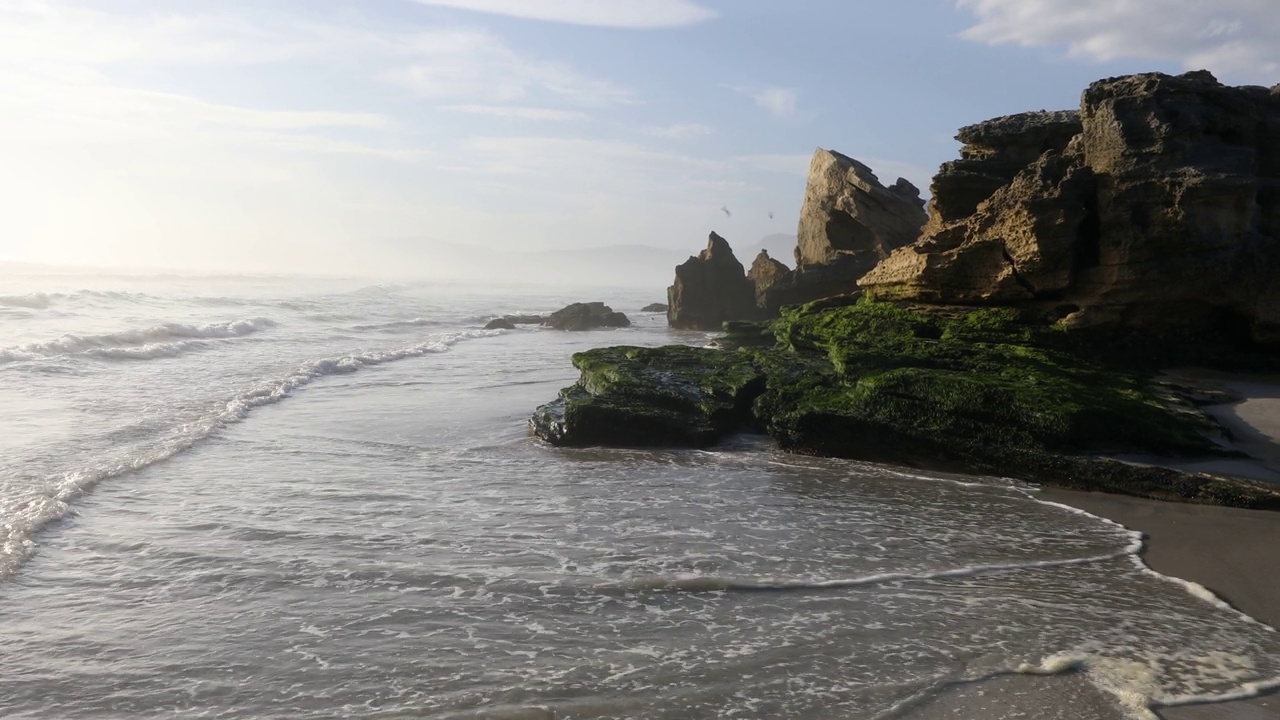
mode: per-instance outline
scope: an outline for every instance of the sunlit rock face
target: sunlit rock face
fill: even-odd
[[[1233,332],[1239,339],[1274,345],[1280,336],[1280,139],[1280,88],[1227,87],[1203,70],[1178,76],[1153,73],[1100,80],[1083,92],[1080,112],[1032,113],[1001,118],[962,129],[957,138],[965,144],[959,161],[944,164],[934,182],[929,219],[918,242],[897,251],[862,278],[860,286],[879,297],[941,303],[1051,304],[1062,309],[1066,326],[1144,330],[1159,333]]]

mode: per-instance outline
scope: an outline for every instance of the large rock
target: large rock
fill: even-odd
[[[836,152],[818,148],[811,162],[797,234],[796,260],[798,269],[831,263],[843,256],[855,261],[847,265],[853,274],[850,284],[896,248],[915,241],[927,216],[918,189],[901,177],[892,187],[884,187],[870,168],[858,161]]]
[[[1153,73],[1102,80],[1085,90],[1080,111],[1009,116],[963,129],[957,138],[966,143],[960,161],[944,164],[934,182],[929,221],[918,243],[897,251],[861,280],[860,285],[878,297],[945,303],[1051,304],[1066,311],[1065,326],[1195,339],[1227,336],[1272,345],[1276,344],[1276,274],[1280,267],[1280,92],[1257,87],[1227,88],[1204,71],[1175,76]]]
[[[793,272],[785,264],[771,257],[766,249],[762,249],[753,262],[747,276],[752,281],[755,292],[757,307],[766,307],[768,300],[768,292],[776,283],[788,281]]]
[[[758,315],[753,283],[747,278],[742,264],[735,256],[729,243],[713,231],[709,238],[707,247],[697,257],[692,257],[676,268],[674,284],[668,289],[668,319],[670,327],[682,329],[717,330],[727,321],[755,319]]]
[[[623,313],[614,311],[602,302],[574,303],[548,316],[543,322],[544,326],[567,331],[582,331],[600,328],[624,328],[630,326],[630,321]]]

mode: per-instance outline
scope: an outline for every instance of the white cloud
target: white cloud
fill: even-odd
[[[728,86],[734,91],[749,97],[754,101],[756,105],[766,110],[776,117],[783,118],[791,116],[795,114],[798,102],[798,93],[794,89],[772,86]]]
[[[422,4],[511,16],[528,19],[592,26],[627,28],[654,28],[687,26],[707,21],[717,16],[713,11],[690,0],[416,0]]]
[[[413,55],[410,65],[396,68],[384,73],[384,78],[424,98],[437,99],[475,99],[487,104],[520,102],[532,97],[551,98],[581,106],[597,106],[634,103],[636,98],[632,92],[611,82],[582,74],[567,64],[539,59],[515,52],[500,39],[488,33],[471,31],[436,31],[416,34],[400,47],[402,52]]]
[[[1118,2],[1114,0],[956,0],[959,7],[975,14],[978,23],[961,34],[964,38],[991,44],[1015,44],[1025,46],[1065,46],[1070,56],[1106,62],[1122,58],[1175,61],[1188,69],[1205,68],[1238,81],[1271,84],[1280,80],[1280,45],[1274,41],[1280,34],[1280,7],[1272,0],[1145,0],[1141,2]]]
[[[644,133],[657,137],[680,140],[688,140],[711,135],[715,130],[707,125],[692,123],[677,123],[671,125],[647,128]]]
[[[523,120],[571,121],[584,120],[588,118],[587,114],[579,111],[556,109],[551,108],[498,105],[473,104],[471,105],[447,105],[439,108],[446,111]]]

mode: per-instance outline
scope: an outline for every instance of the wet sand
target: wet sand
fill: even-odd
[[[1143,559],[1154,571],[1202,584],[1241,611],[1276,628],[1280,628],[1280,513],[1143,500],[1124,496],[1046,489],[1040,497],[1072,506],[1109,519],[1146,534]],[[1237,395],[1242,400],[1204,408],[1230,433],[1230,447],[1250,455],[1249,459],[1195,463],[1170,463],[1151,458],[1147,461],[1193,470],[1235,474],[1280,484],[1280,377],[1242,377],[1199,371],[1181,371],[1172,373],[1183,381]],[[1248,701],[1162,709],[1159,714],[1167,720],[1280,720],[1280,693]]]
[[[1258,511],[1148,500],[1118,495],[1048,489],[1039,494],[1042,499],[1075,507],[1144,533],[1146,540],[1142,555],[1147,565],[1157,572],[1203,585],[1244,613],[1280,629],[1280,512]],[[1007,676],[947,690],[933,700],[905,714],[911,720],[974,719],[992,720],[1080,718],[1106,720],[1123,718],[1113,699],[1091,686],[1079,674],[1055,677]],[[1231,474],[1280,484],[1280,377],[1245,377],[1186,370],[1169,373],[1174,381],[1236,395],[1241,400],[1205,408],[1229,432],[1229,446],[1251,456],[1239,460],[1177,461],[1151,457],[1125,459],[1189,470]],[[1158,709],[1163,720],[1280,720],[1280,692],[1251,700]]]

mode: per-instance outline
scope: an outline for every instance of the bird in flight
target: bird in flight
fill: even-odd
[[[722,206],[720,210],[725,214],[727,218],[731,218],[731,214],[730,210],[726,207]]]
[[[774,212],[770,211],[768,214],[769,219],[773,219],[774,217]]]

